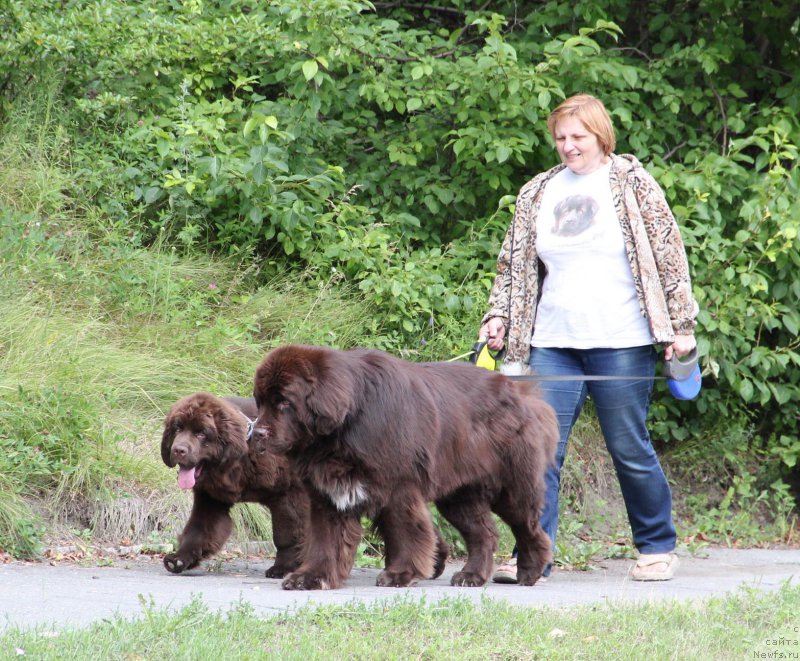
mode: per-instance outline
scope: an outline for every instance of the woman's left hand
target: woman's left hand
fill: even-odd
[[[691,335],[676,335],[673,343],[665,348],[664,355],[664,360],[670,360],[674,353],[679,359],[692,351],[696,346],[696,340],[693,334]]]

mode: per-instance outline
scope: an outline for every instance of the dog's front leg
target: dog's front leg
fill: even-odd
[[[179,537],[179,546],[177,552],[164,555],[163,561],[165,568],[172,573],[179,573],[196,567],[200,561],[217,553],[224,545],[232,531],[232,521],[230,515],[231,505],[216,500],[203,491],[195,491],[192,511],[188,521]]]
[[[375,519],[375,526],[384,539],[386,551],[386,567],[377,578],[376,585],[384,587],[407,587],[416,585],[418,581],[438,576],[443,571],[446,554],[442,558],[442,551],[446,546],[432,523],[430,512],[422,495],[415,486],[396,490],[391,495],[391,505],[383,509]]]
[[[357,547],[362,535],[359,512],[352,510],[340,511],[333,506],[328,496],[314,492],[311,497],[310,528],[303,561],[300,567],[285,578],[281,586],[288,590],[336,589],[346,580],[353,566]]]

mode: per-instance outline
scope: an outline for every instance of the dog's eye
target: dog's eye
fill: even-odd
[[[279,400],[276,405],[276,408],[280,411],[285,411],[291,408],[291,404],[288,400],[282,399],[284,400]]]

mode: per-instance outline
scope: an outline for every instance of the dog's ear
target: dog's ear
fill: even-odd
[[[220,400],[218,405],[213,408],[213,432],[215,439],[222,447],[226,455],[240,455],[248,452],[247,437],[247,426],[245,416],[225,401]],[[212,432],[210,428],[207,433]]]
[[[175,465],[170,461],[171,449],[175,434],[175,426],[173,417],[170,413],[165,420],[161,444],[161,454],[163,462],[169,467],[171,468]]]
[[[315,376],[309,381],[310,389],[306,402],[309,410],[312,414],[314,430],[318,435],[329,435],[342,426],[355,407],[354,386],[351,373],[345,369],[336,369],[336,360],[331,360],[315,372]],[[329,358],[334,357],[329,354]]]
[[[309,399],[309,407],[313,416],[314,431],[319,435],[324,436],[331,434],[344,423],[348,411],[342,404],[342,400],[337,393],[333,393],[324,389],[319,389],[319,394]]]

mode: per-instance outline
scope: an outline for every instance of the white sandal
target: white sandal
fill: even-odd
[[[513,557],[506,562],[498,566],[492,577],[493,582],[500,583],[517,583],[517,559]]]
[[[664,581],[672,579],[679,564],[678,556],[673,553],[663,553],[659,554],[641,554],[631,572],[631,579],[637,581]]]

